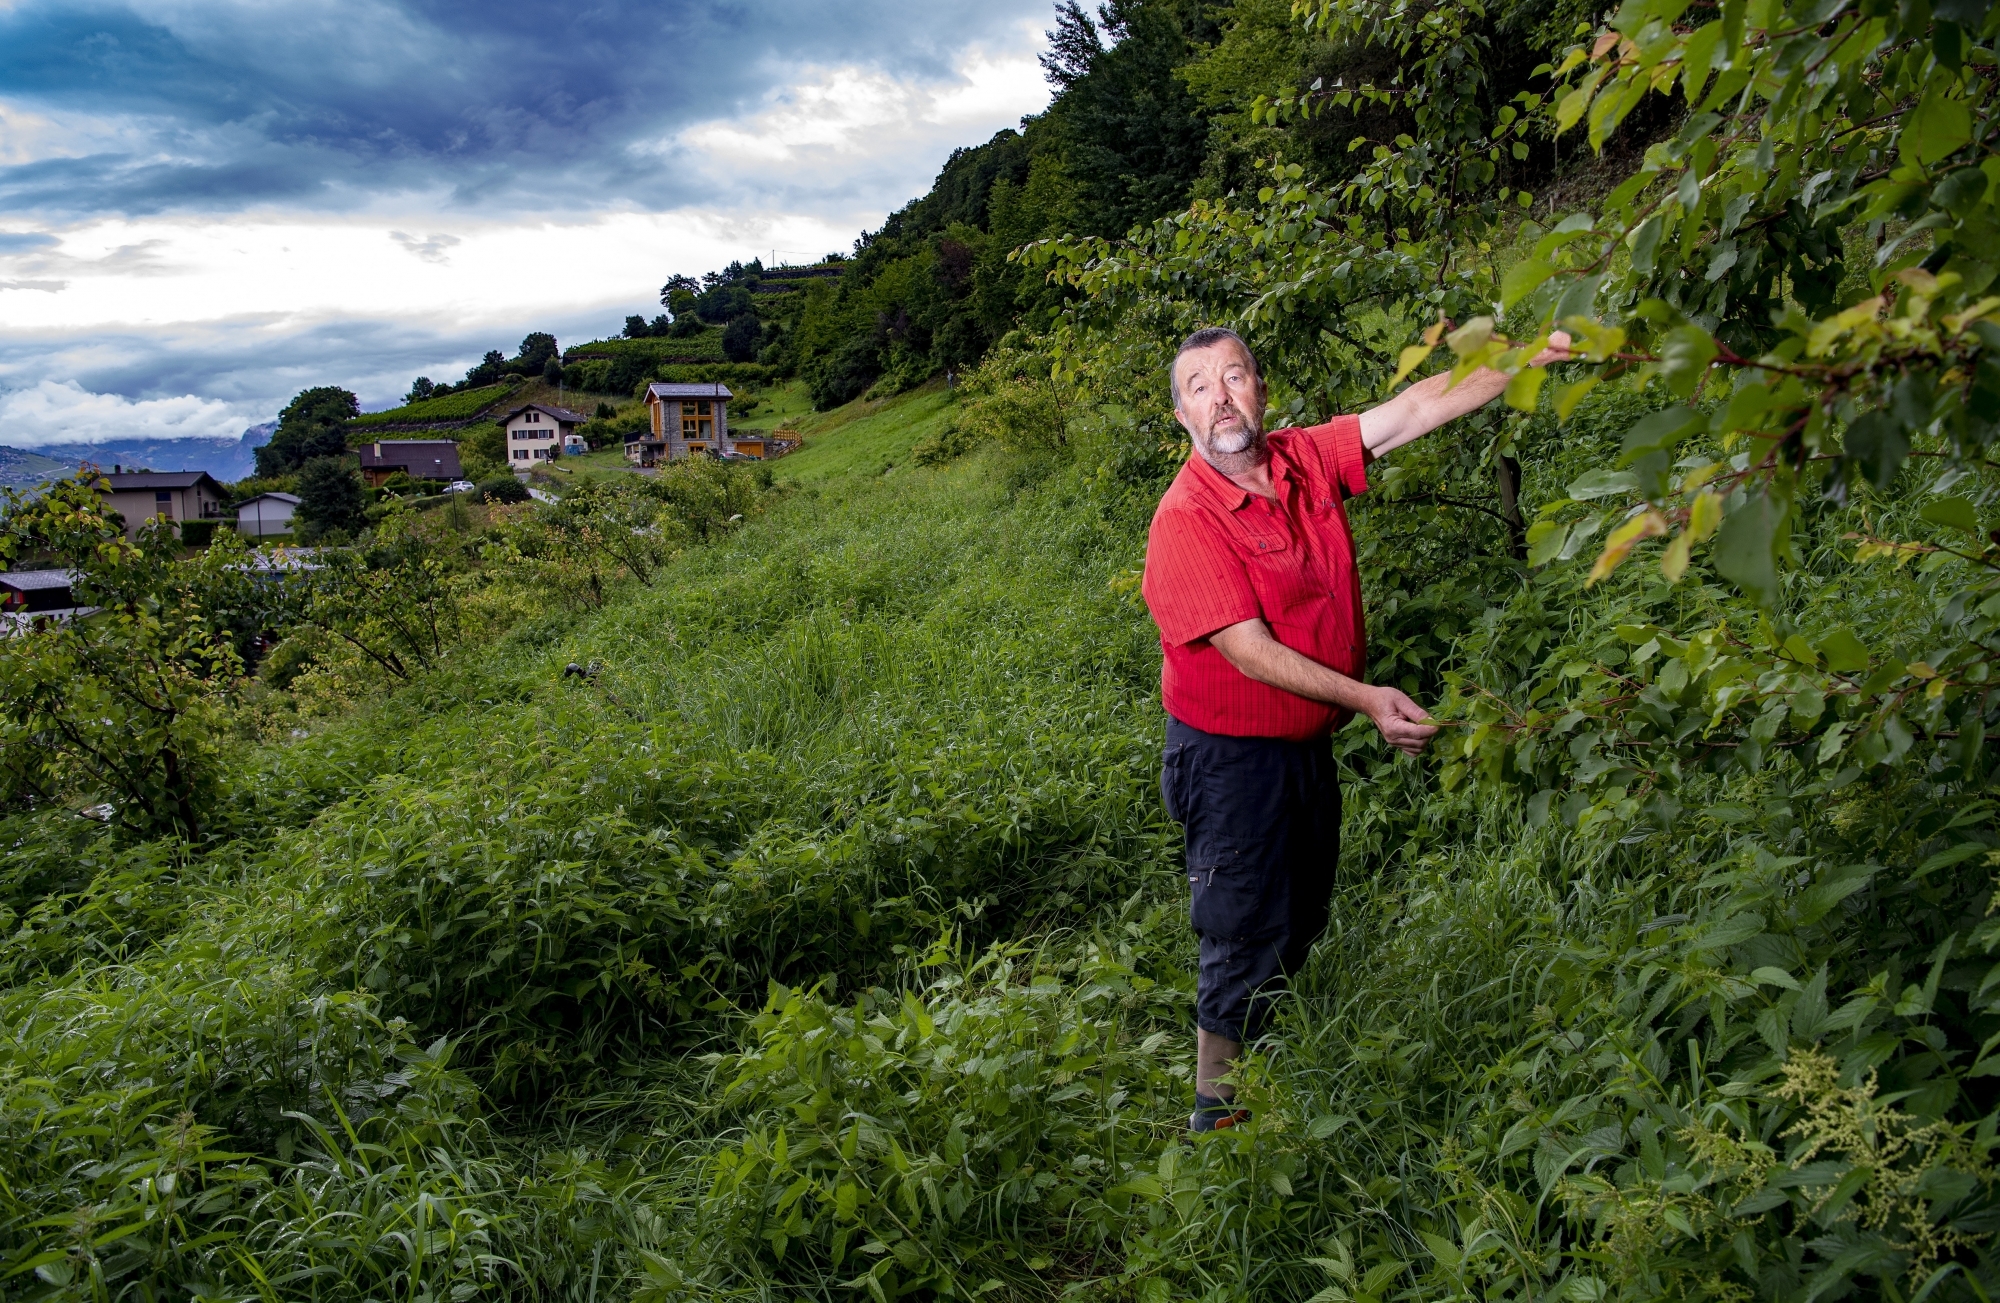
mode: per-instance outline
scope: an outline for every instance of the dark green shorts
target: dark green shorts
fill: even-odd
[[[1327,739],[1307,742],[1211,735],[1169,718],[1161,787],[1169,815],[1184,828],[1191,898],[1190,919],[1201,944],[1196,1022],[1206,1031],[1242,1042],[1261,1035],[1287,975],[1300,969],[1310,947],[1325,929],[1338,861],[1341,810],[1337,768]]]

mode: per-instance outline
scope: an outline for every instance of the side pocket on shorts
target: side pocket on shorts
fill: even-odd
[[[1168,743],[1163,752],[1161,782],[1161,791],[1166,811],[1173,822],[1184,825],[1187,817],[1186,789],[1191,761],[1189,744],[1183,743]]]
[[[1223,838],[1205,838],[1198,852],[1191,848],[1188,869],[1191,892],[1190,923],[1199,936],[1220,940],[1247,940],[1269,930],[1265,900],[1269,884],[1258,849]]]

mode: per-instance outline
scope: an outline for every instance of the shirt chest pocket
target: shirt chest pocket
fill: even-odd
[[[1283,533],[1258,533],[1241,536],[1239,546],[1252,587],[1267,615],[1276,615],[1324,595],[1309,573],[1303,550]]]

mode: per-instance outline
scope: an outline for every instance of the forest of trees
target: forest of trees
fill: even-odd
[[[661,291],[669,316],[627,319],[628,337],[728,324],[754,311],[763,324],[756,350],[741,345],[731,360],[761,358],[805,379],[818,406],[834,407],[876,387],[892,393],[976,363],[1012,330],[1047,331],[1069,296],[1039,268],[1011,257],[1023,245],[1057,235],[1119,237],[1200,199],[1255,193],[1270,162],[1297,163],[1331,184],[1341,183],[1372,156],[1350,149],[1357,134],[1386,145],[1443,103],[1468,131],[1522,94],[1549,85],[1534,70],[1597,14],[1584,0],[1532,0],[1496,6],[1467,33],[1479,56],[1449,69],[1451,82],[1344,104],[1323,91],[1314,113],[1264,118],[1258,102],[1395,72],[1394,55],[1367,32],[1302,26],[1282,0],[1247,0],[1222,8],[1180,0],[1117,0],[1092,11],[1070,0],[1058,8],[1043,66],[1056,94],[1047,110],[977,146],[955,150],[929,191],[859,238],[837,277],[803,283],[800,292],[758,295],[762,264],[737,264],[699,279],[682,275]],[[1540,189],[1581,146],[1523,139],[1503,158],[1494,187]]]

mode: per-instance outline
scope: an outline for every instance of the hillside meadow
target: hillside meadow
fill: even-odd
[[[1615,1156],[1662,1236],[1687,1217],[1666,1178],[1699,1135],[1651,1120],[1694,1105],[1668,1066],[1683,1056],[1706,1092],[1732,1088],[1706,1064],[1778,1015],[1798,1030],[1830,1019],[1827,961],[1945,904],[1955,890],[1920,870],[1963,842],[1928,778],[1825,781],[1779,769],[1694,779],[1678,822],[1563,819],[1383,751],[1363,724],[1336,739],[1349,775],[1344,876],[1330,932],[1244,1076],[1255,1122],[1190,1144],[1192,969],[1177,841],[1158,800],[1157,646],[1133,585],[1147,517],[1173,460],[1083,432],[1063,454],[1001,438],[919,464],[903,454],[939,427],[978,428],[949,392],[856,406],[776,472],[742,523],[586,606],[536,599],[535,570],[477,572],[488,623],[404,686],[329,663],[249,694],[224,761],[220,810],[202,845],[130,840],[61,810],[8,817],[0,1133],[9,1297],[1259,1298],[1441,1296],[1455,1280],[1522,1295],[1585,1277],[1613,1286],[1621,1224],[1592,1233],[1590,1169]],[[1633,625],[1729,600],[1721,589],[1630,574],[1586,597],[1580,561],[1528,583],[1490,551],[1492,521],[1411,498],[1393,479],[1356,505],[1380,677],[1399,674],[1428,696],[1453,672],[1587,675],[1633,660]],[[1613,393],[1523,434],[1531,506],[1598,461],[1642,400]],[[1925,580],[1885,570],[1869,600],[1918,635]],[[1774,1001],[1732,976],[1732,947],[1811,977]],[[1855,600],[1831,559],[1800,576],[1842,622]],[[1434,435],[1437,461],[1477,456],[1476,430]],[[1789,905],[1800,864],[1865,862],[1833,871]],[[1909,812],[1884,841],[1865,812],[1886,800]],[[461,526],[499,540],[501,510]]]

